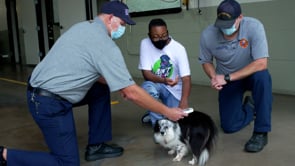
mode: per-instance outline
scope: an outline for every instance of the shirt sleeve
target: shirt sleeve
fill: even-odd
[[[255,58],[255,60],[260,58],[269,57],[268,48],[267,40],[263,24],[260,21],[256,20],[258,21],[253,23],[253,28],[255,28],[255,31],[251,31],[253,32],[252,34],[250,44],[251,42],[251,53],[254,60]]]
[[[179,64],[179,69],[180,77],[188,76],[191,75],[189,62],[188,57],[186,50],[182,45],[179,50],[180,51],[179,56],[180,54],[179,58],[179,62],[178,66]]]
[[[147,39],[143,39],[141,42],[140,47],[140,53],[138,69],[143,70],[152,70],[152,65],[151,58],[149,58],[149,56],[150,50],[149,52],[150,46]]]
[[[200,48],[199,57],[198,59],[201,64],[209,63],[213,63],[213,57],[209,50],[209,48],[207,46],[207,41],[205,35],[205,31],[203,31],[201,35],[200,42]]]
[[[103,53],[107,55],[108,56],[103,56],[107,58],[100,59],[97,68],[101,74],[105,79],[109,87],[112,92],[115,91],[122,89],[131,85],[135,84],[135,83],[130,74],[125,63],[124,59],[120,50],[117,46],[112,46],[114,47],[110,49],[106,49],[109,51]]]

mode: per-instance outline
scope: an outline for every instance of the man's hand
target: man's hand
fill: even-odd
[[[215,77],[212,77],[211,82],[211,87],[217,90],[220,90],[224,87],[222,86],[228,83],[224,80],[224,75],[215,75]]]
[[[177,121],[187,116],[188,116],[188,114],[184,112],[183,111],[182,109],[178,108],[169,108],[169,110],[165,112],[164,116],[173,121]]]

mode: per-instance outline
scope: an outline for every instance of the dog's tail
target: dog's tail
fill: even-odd
[[[201,153],[197,161],[198,161],[198,166],[204,166],[208,160],[210,155],[210,154],[207,148],[205,148]]]
[[[217,139],[218,134],[218,130],[214,122],[210,117],[209,120],[209,129],[208,134],[209,132],[208,139],[206,142],[205,149],[206,147],[211,154],[213,148],[215,147]]]
[[[206,129],[206,134],[203,136],[205,136],[203,140],[203,144],[201,146],[199,156],[197,162],[198,160],[198,165],[201,166],[205,165],[205,164],[208,160],[210,155],[212,152],[214,147],[215,147],[218,134],[218,130],[213,120],[209,117],[207,118],[209,118],[207,122],[208,122],[205,128],[204,126],[204,129]]]

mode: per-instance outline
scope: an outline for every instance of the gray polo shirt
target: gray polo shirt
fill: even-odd
[[[269,57],[267,41],[264,28],[261,22],[257,19],[248,17],[244,17],[240,24],[240,28],[239,33],[237,38],[231,41],[225,40],[222,33],[218,28],[213,25],[209,26],[201,33],[199,62],[202,64],[207,63],[213,63],[214,59],[216,60],[216,74],[225,74],[232,73],[239,70],[247,65],[253,61],[260,58]]]
[[[43,60],[39,63],[33,71],[31,76],[30,83],[33,87],[38,87],[59,95],[72,103],[76,103],[80,101],[95,82],[102,76],[106,79],[111,91],[115,91],[126,87],[135,84],[128,71],[124,60],[121,51],[112,39],[108,35],[107,29],[101,20],[98,17],[92,22],[87,21],[76,24],[72,27],[59,38]]]

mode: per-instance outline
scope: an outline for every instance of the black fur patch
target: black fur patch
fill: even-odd
[[[215,143],[215,140],[218,134],[218,131],[216,126],[214,122],[209,115],[206,114],[202,112],[196,111],[190,113],[189,116],[182,119],[178,121],[178,123],[181,129],[182,137],[181,139],[184,139],[188,141],[191,147],[192,153],[197,156],[199,156],[202,151],[206,148],[207,148],[209,152],[211,151]]]

